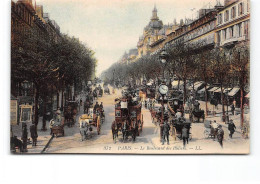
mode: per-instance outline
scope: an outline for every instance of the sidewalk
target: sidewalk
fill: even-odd
[[[214,106],[214,111],[216,111],[216,115],[214,116],[211,114],[210,114],[204,119],[208,120],[212,120],[212,121],[216,120],[217,123],[222,125],[223,126],[227,128],[228,125],[223,122],[222,121],[222,105],[219,104],[217,110]],[[235,112],[233,116],[231,110],[231,109],[232,108],[228,107],[229,113],[228,111],[229,116],[229,120],[231,120],[232,119],[236,127],[236,131],[240,133],[241,133],[240,116],[240,109],[238,108],[235,109]],[[244,113],[245,121],[246,119],[249,123],[250,121],[250,109],[245,109]],[[206,111],[206,103],[203,101],[199,101],[200,105],[200,108]],[[208,101],[208,109],[209,111],[213,111],[213,105],[211,105]],[[225,106],[225,111],[227,108],[227,106]]]
[[[30,131],[30,125],[31,127],[32,123],[27,123],[28,138],[30,138],[30,144],[27,145],[28,152],[26,153],[30,153],[32,154],[37,153],[41,153],[45,146],[48,142],[51,137],[50,132],[50,131],[48,128],[48,122],[46,122],[46,125],[47,131],[43,131],[41,130],[42,126],[42,116],[39,120],[39,122],[37,128],[38,137],[37,140],[37,145],[36,147],[32,147],[32,141]],[[11,125],[12,127],[13,135],[16,136],[17,136],[17,138],[21,140],[22,132],[22,123],[18,124],[20,125]]]

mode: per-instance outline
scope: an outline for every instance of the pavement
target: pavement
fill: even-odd
[[[176,140],[170,135],[170,145],[161,145],[159,137],[159,126],[152,123],[150,112],[146,109],[142,109],[142,113],[144,117],[144,124],[143,131],[140,136],[137,137],[135,142],[132,142],[131,137],[125,142],[122,141],[122,136],[120,132],[116,143],[113,142],[111,130],[111,124],[114,119],[114,99],[121,96],[121,90],[116,90],[116,94],[109,95],[105,95],[97,100],[100,102],[103,101],[106,118],[104,123],[101,128],[101,135],[97,135],[96,129],[94,128],[85,141],[81,141],[81,137],[79,131],[78,122],[74,127],[70,128],[65,127],[65,137],[54,138],[45,153],[79,153],[102,154],[248,154],[250,149],[249,144],[250,143],[249,139],[243,139],[239,130],[239,114],[229,117],[233,119],[237,127],[237,132],[235,132],[232,139],[228,137],[229,132],[226,125],[221,122],[221,110],[220,105],[216,116],[209,116],[205,118],[208,120],[216,120],[218,123],[223,125],[224,133],[224,146],[222,149],[218,142],[210,138],[204,138],[204,132],[205,128],[203,123],[193,123],[191,131],[192,135],[192,138],[186,148],[183,148],[182,140]],[[203,109],[205,105],[204,102],[200,102]],[[78,116],[83,113],[81,110]]]
[[[32,146],[32,141],[30,133],[30,129],[29,129],[32,124],[33,123],[27,123],[28,138],[30,138],[30,142],[27,146],[28,151],[27,153],[33,154],[40,153],[42,153],[41,152],[50,139],[51,138],[50,131],[48,128],[48,123],[49,125],[48,121],[46,126],[47,130],[48,131],[43,131],[41,130],[42,126],[42,118],[43,117],[39,118],[39,122],[37,128],[38,137],[37,140],[37,146]],[[13,134],[15,137],[16,135],[18,139],[21,139],[22,133],[22,123],[18,124],[20,125],[11,125],[12,127]],[[19,153],[18,151],[17,153]]]

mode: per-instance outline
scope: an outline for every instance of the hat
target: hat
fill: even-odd
[[[56,114],[61,114],[61,112],[62,111],[58,110],[57,109]]]

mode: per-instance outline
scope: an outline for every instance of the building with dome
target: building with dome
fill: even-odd
[[[175,19],[173,24],[164,25],[162,21],[163,20],[160,20],[157,14],[157,9],[155,5],[154,8],[152,12],[152,16],[149,23],[148,24],[144,29],[143,31],[143,35],[139,37],[139,40],[137,45],[138,51],[138,58],[151,53],[153,45],[159,41],[159,42],[167,38],[167,35],[177,28],[178,26]]]

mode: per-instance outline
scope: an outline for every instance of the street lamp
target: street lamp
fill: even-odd
[[[164,72],[166,64],[167,64],[168,54],[164,49],[159,56],[159,59],[163,66],[163,80],[160,86],[159,87],[159,93],[161,94],[162,98],[162,109],[161,113],[162,113],[161,117],[160,130],[160,139],[162,142],[163,131],[164,115],[164,98],[168,91],[168,87],[164,81]]]

